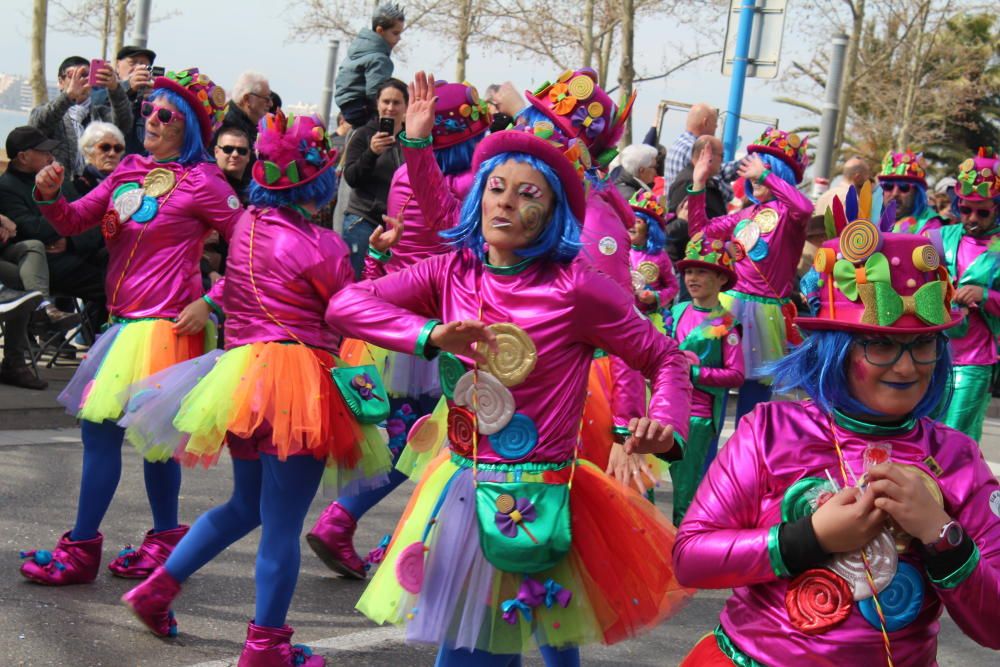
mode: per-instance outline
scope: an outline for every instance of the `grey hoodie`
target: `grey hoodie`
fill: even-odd
[[[345,104],[356,103],[365,100],[374,100],[377,89],[381,84],[392,76],[394,66],[390,56],[391,49],[386,41],[377,33],[369,28],[364,28],[350,45],[345,62],[340,66],[335,83],[335,101],[340,108],[344,108]]]

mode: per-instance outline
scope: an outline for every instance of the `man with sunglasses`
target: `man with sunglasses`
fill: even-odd
[[[929,204],[927,197],[926,162],[922,153],[915,153],[909,149],[899,153],[888,151],[883,159],[881,172],[877,178],[883,193],[883,200],[886,206],[891,202],[895,202],[896,223],[893,229],[894,233],[907,233],[918,234],[943,227],[946,223]]]
[[[248,137],[244,131],[234,126],[226,127],[224,126],[216,136],[214,154],[217,165],[221,169],[229,183],[240,197],[242,201],[245,197],[245,184],[252,151]]]
[[[1000,162],[992,148],[980,148],[977,154],[960,164],[955,191],[960,224],[946,226],[927,235],[941,249],[944,261],[956,287],[955,302],[961,305],[966,314],[963,323],[948,331],[953,359],[952,382],[955,391],[942,422],[980,441],[983,419],[991,397],[990,389],[998,352],[997,337],[1000,332],[1000,263],[990,247],[1000,235],[998,224],[998,207],[1000,203]]]

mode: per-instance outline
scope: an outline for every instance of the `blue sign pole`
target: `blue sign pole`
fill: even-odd
[[[731,76],[731,82],[723,141],[724,153],[724,161],[728,162],[734,159],[737,147],[739,132],[739,120],[742,106],[746,74],[749,56],[749,49],[752,32],[756,4],[756,0],[742,0],[736,42],[735,54]]]

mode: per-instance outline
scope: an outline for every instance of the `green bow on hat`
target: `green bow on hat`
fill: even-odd
[[[983,181],[975,185],[971,180],[960,180],[960,191],[962,195],[967,196],[974,193],[985,199],[989,199],[991,183],[987,181]]]
[[[858,285],[857,290],[865,307],[861,320],[864,324],[883,326],[890,326],[905,314],[913,314],[927,325],[941,325],[948,321],[949,315],[944,303],[946,288],[945,281],[931,281],[922,286],[912,296],[900,296],[888,282],[872,282]]]
[[[833,275],[836,285],[845,296],[852,301],[858,300],[858,286],[857,277],[858,267],[846,260],[841,259],[834,263]],[[889,263],[885,255],[880,252],[876,252],[867,259],[863,267],[866,283],[883,283],[887,285],[891,284],[890,270]]]
[[[298,183],[300,179],[297,164],[294,160],[287,164],[283,172],[280,166],[270,161],[264,161],[263,164],[265,180],[268,185],[272,185],[280,179],[284,173],[290,183]]]

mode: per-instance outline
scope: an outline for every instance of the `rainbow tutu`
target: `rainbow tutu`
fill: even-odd
[[[113,324],[99,336],[68,384],[57,399],[70,413],[79,419],[99,423],[108,420],[116,420],[122,415],[131,395],[130,387],[148,377],[181,362],[189,360],[216,347],[216,332],[214,324],[210,322],[204,332],[195,335],[177,336],[173,329],[174,323],[167,319],[152,319],[130,320],[115,318]]]
[[[742,325],[742,346],[747,380],[769,381],[770,379],[763,371],[763,367],[784,357],[788,350],[788,337],[785,314],[782,309],[784,303],[776,299],[746,295],[731,290],[719,295],[720,304]]]
[[[395,398],[408,397],[414,398],[427,395],[440,397],[441,393],[437,359],[427,360],[416,356],[383,349],[356,339],[346,339],[341,343],[340,356],[349,365],[361,365],[374,364],[381,375],[386,390],[390,396]]]
[[[611,645],[654,627],[678,611],[694,591],[682,587],[675,578],[670,558],[676,530],[654,505],[634,491],[624,489],[586,461],[578,463],[570,492],[572,542],[569,552],[550,569],[528,575],[501,571],[486,560],[480,545],[472,462],[444,451],[427,469],[398,524],[384,560],[356,607],[377,623],[405,624],[408,640],[506,654],[522,653],[536,643],[563,648],[598,642]],[[571,467],[541,471],[548,464],[502,465],[480,466],[478,480],[487,481],[566,481]],[[538,590],[538,600],[527,600],[520,594],[526,586]]]

